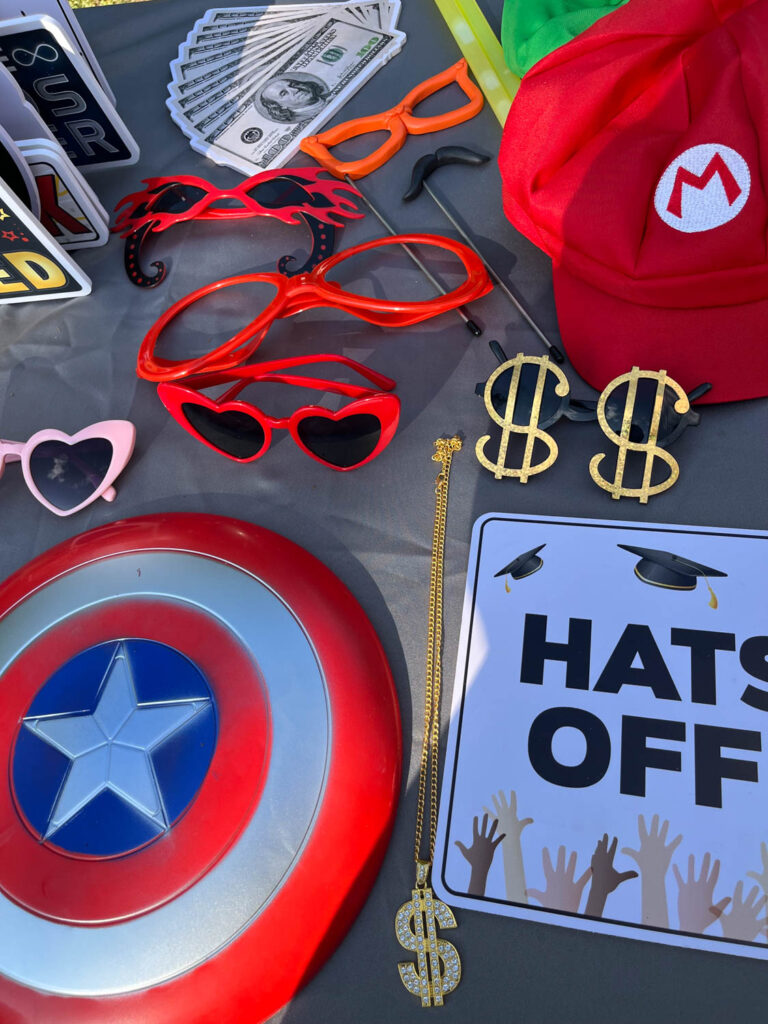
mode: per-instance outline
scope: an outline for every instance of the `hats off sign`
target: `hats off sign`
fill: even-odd
[[[767,959],[768,831],[763,811],[768,783],[768,742],[762,741],[768,707],[768,624],[765,619],[764,582],[768,573],[768,535],[746,532],[488,514],[476,523],[471,551],[433,878],[436,893],[449,904],[591,930]]]

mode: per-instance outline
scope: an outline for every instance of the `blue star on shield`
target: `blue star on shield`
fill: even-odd
[[[203,675],[188,658],[166,645],[147,640],[122,640],[90,647],[67,662],[42,686],[23,720],[13,755],[12,772],[15,796],[23,814],[40,839],[68,852],[104,857],[131,852],[167,833],[195,796],[207,772],[216,741],[216,711],[214,697]]]

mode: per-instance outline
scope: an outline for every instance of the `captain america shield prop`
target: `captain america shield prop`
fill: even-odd
[[[401,758],[399,714],[389,667],[372,627],[355,599],[334,575],[307,552],[272,532],[232,519],[200,515],[163,515],[121,521],[76,537],[35,559],[0,586],[0,755],[6,763],[0,792],[0,1019],[4,1022],[184,1022],[262,1021],[278,1010],[319,968],[344,935],[373,883],[389,838],[398,794]]]

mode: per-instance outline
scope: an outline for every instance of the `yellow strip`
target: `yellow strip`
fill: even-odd
[[[501,45],[492,30],[475,0],[434,0],[440,11],[487,100],[503,127],[509,110],[520,84],[520,79],[506,66]]]

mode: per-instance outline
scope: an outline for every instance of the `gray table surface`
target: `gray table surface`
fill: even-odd
[[[123,274],[121,240],[76,256],[94,283],[88,299],[5,306],[0,313],[0,436],[21,440],[51,425],[72,432],[101,418],[129,418],[138,430],[136,453],[119,481],[115,504],[100,502],[68,520],[55,518],[30,498],[12,466],[2,483],[0,579],[60,541],[98,525],[141,514],[177,511],[214,513],[242,518],[281,533],[316,555],[347,584],[367,612],[384,644],[398,689],[404,737],[404,781],[392,842],[371,896],[341,945],[319,974],[273,1019],[296,1024],[425,1021],[430,1012],[450,1022],[712,1021],[763,1017],[768,986],[762,963],[462,911],[454,941],[463,959],[465,977],[443,1010],[423,1011],[398,980],[396,965],[403,953],[394,936],[392,919],[411,888],[416,775],[421,734],[426,609],[433,510],[433,439],[459,430],[470,442],[454,463],[447,537],[444,676],[451,691],[471,527],[478,515],[492,511],[751,528],[764,527],[768,481],[766,400],[707,408],[698,429],[687,431],[674,450],[682,469],[679,484],[644,507],[629,500],[617,504],[590,482],[586,466],[603,439],[598,430],[564,422],[555,429],[561,455],[553,468],[527,485],[495,480],[476,463],[472,450],[488,419],[473,386],[495,366],[485,340],[497,337],[509,353],[541,354],[541,347],[498,290],[472,307],[486,334],[474,341],[452,314],[403,330],[376,328],[334,311],[315,311],[275,324],[260,349],[260,359],[329,350],[351,356],[397,379],[402,406],[401,428],[385,454],[356,473],[334,473],[306,458],[285,436],[257,466],[236,466],[190,439],[167,415],[150,384],[134,373],[137,345],[166,305],[208,280],[252,269],[271,270],[278,255],[301,246],[298,229],[259,220],[224,229],[209,224],[174,228],[154,250],[173,261],[168,281],[157,290],[139,292]],[[107,209],[149,175],[198,174],[224,186],[239,178],[195,153],[164,108],[169,61],[206,5],[202,0],[151,0],[145,3],[81,11],[79,17],[117,97],[119,111],[142,147],[139,165],[91,177]],[[436,183],[551,338],[558,339],[549,260],[511,227],[501,212],[499,171],[491,164],[480,170],[445,169]],[[405,49],[346,105],[339,120],[387,108],[409,88],[459,59],[458,49],[430,0],[404,0],[400,27],[409,35]],[[361,184],[401,228],[451,233],[426,196],[409,208],[400,203],[414,160],[439,144],[464,143],[494,154],[501,130],[489,108],[472,121],[436,137],[411,138],[403,152]],[[344,229],[344,247],[381,234],[370,217]],[[567,367],[575,396],[594,393]],[[489,18],[498,28],[501,0],[487,0]],[[443,702],[444,727],[450,702],[448,691]]]

